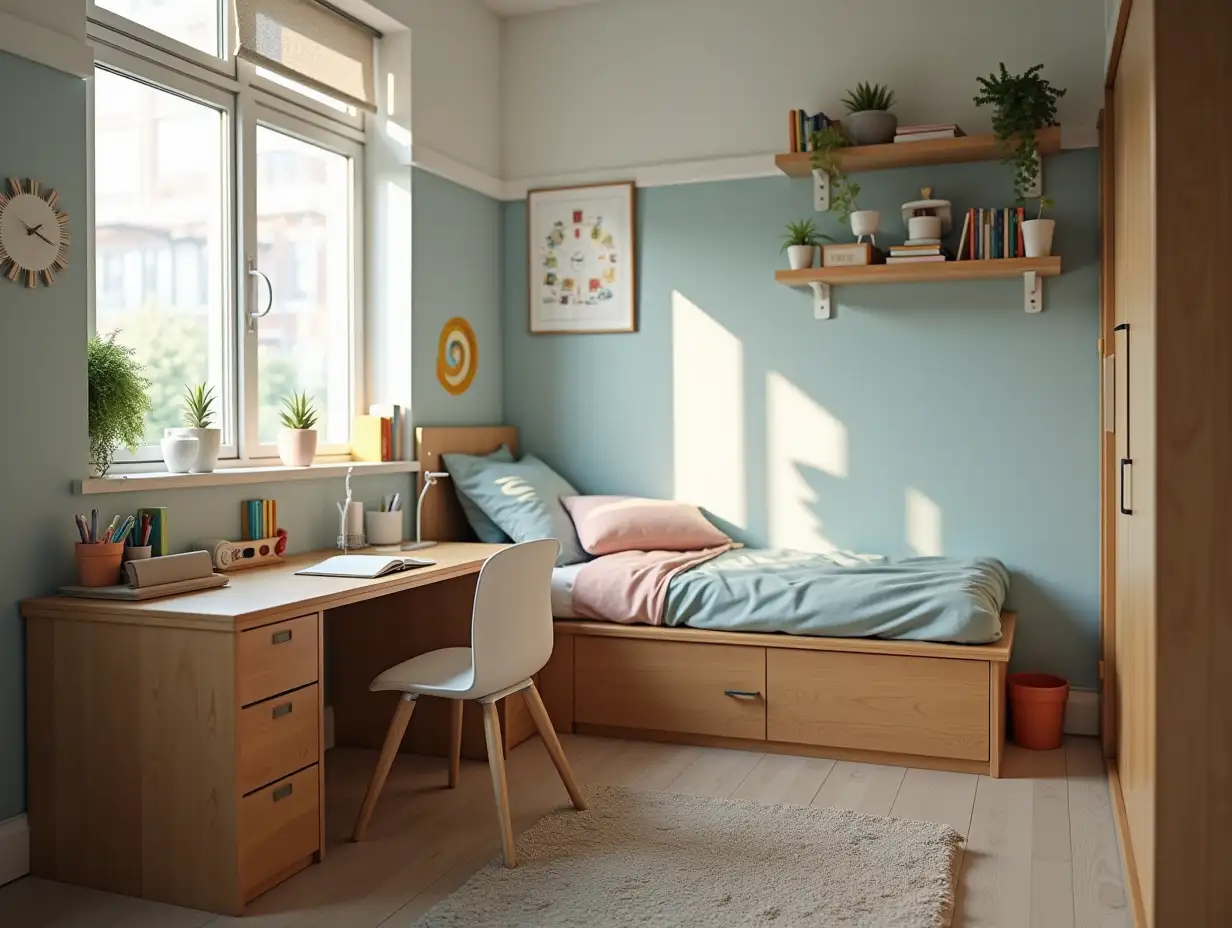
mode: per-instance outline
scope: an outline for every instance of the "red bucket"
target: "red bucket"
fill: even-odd
[[[1008,684],[1013,740],[1022,747],[1034,750],[1051,750],[1061,747],[1062,741],[1064,715],[1069,689],[1068,681],[1061,677],[1042,673],[1015,673],[1008,676]]]

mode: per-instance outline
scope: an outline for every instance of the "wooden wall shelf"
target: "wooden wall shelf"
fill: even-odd
[[[1023,277],[1025,285],[1024,308],[1029,314],[1042,311],[1042,278],[1058,276],[1061,272],[1061,256],[1040,258],[952,261],[932,263],[884,264],[860,266],[820,267],[797,270],[780,270],[775,273],[775,282],[792,287],[812,287],[815,299],[815,319],[829,319],[832,314],[830,287],[841,285],[917,283]]]
[[[837,159],[841,170],[852,173],[908,167],[999,160],[1005,156],[1003,148],[992,133],[958,137],[960,138],[842,148],[838,153]],[[791,177],[810,177],[813,172],[810,153],[777,154],[775,161],[779,170]],[[1061,149],[1061,127],[1050,127],[1036,132],[1037,148],[1043,156],[1056,155]]]

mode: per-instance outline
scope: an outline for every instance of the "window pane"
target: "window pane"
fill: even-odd
[[[259,397],[259,442],[270,445],[278,439],[281,399],[294,392],[305,391],[313,398],[321,417],[317,427],[323,444],[347,444],[353,410],[351,359],[351,226],[352,210],[351,159],[260,125],[257,130],[257,196],[259,267],[270,279],[274,295],[273,310],[259,322],[258,359]]]
[[[95,0],[96,6],[110,11],[192,47],[212,55],[220,55],[219,38],[220,0]]]
[[[100,69],[96,73],[95,205],[96,329],[102,335],[119,329],[119,340],[135,349],[152,382],[151,394],[154,410],[147,422],[147,442],[156,444],[166,427],[182,425],[180,398],[186,384],[209,382],[220,399],[225,394],[224,349],[226,298],[224,294],[224,113],[210,107]],[[222,419],[224,403],[219,401],[214,424],[232,434]]]

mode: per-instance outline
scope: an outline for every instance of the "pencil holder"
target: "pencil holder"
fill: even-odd
[[[152,546],[131,546],[124,549],[123,562],[149,559],[152,555]]]
[[[118,585],[120,581],[120,572],[124,549],[123,543],[92,544],[76,543],[76,560],[80,585],[88,587],[101,587]]]
[[[371,511],[366,514],[366,530],[368,544],[381,546],[390,545],[398,545],[402,542],[403,522],[403,511]]]

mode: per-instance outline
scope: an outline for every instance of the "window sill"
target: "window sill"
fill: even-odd
[[[126,474],[87,478],[77,483],[74,489],[80,495],[165,490],[338,478],[344,477],[352,467],[356,476],[370,476],[419,472],[420,466],[417,461],[372,462],[343,462],[318,463],[305,468],[270,466],[221,468],[210,474],[173,474],[165,472]]]

